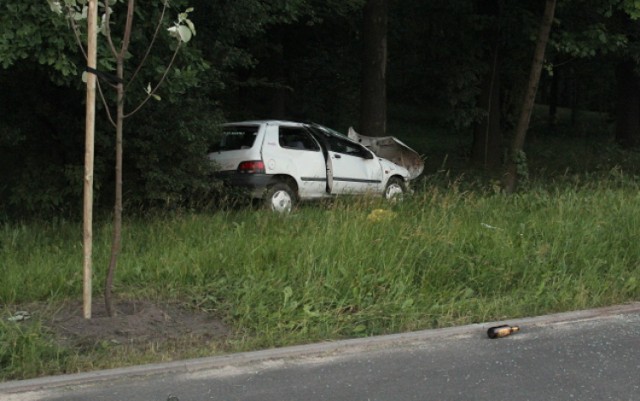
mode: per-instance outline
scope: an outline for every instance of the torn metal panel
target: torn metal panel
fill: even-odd
[[[348,132],[348,137],[352,140],[362,144],[378,156],[389,160],[407,169],[410,175],[409,179],[415,179],[424,171],[424,162],[421,156],[414,150],[395,137],[390,136],[382,137],[371,137],[358,134],[351,126]]]

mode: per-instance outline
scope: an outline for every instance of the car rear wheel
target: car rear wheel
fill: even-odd
[[[265,205],[269,210],[281,213],[289,213],[295,204],[296,198],[294,191],[285,183],[281,182],[268,187],[264,197]]]
[[[404,182],[400,178],[396,177],[391,177],[388,181],[385,190],[384,195],[385,199],[393,201],[403,200],[402,199],[406,190]]]

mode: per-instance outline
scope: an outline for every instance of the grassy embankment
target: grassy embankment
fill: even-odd
[[[637,178],[613,167],[600,174],[561,175],[560,180],[529,183],[519,195],[505,196],[488,184],[469,184],[453,179],[444,187],[448,172],[434,173],[419,183],[415,196],[398,205],[389,205],[377,200],[338,200],[332,204],[303,206],[289,216],[277,216],[264,211],[242,210],[127,220],[114,293],[120,298],[176,301],[216,314],[234,330],[224,344],[208,344],[183,350],[175,344],[169,349],[152,345],[138,352],[123,351],[120,345],[104,344],[72,350],[53,343],[46,328],[35,319],[25,324],[8,322],[7,317],[25,304],[36,301],[53,311],[62,301],[82,298],[80,223],[38,223],[0,226],[0,381],[182,357],[248,350],[332,339],[364,336],[496,320],[623,303],[640,299],[640,193]],[[110,246],[110,224],[96,223],[94,253],[96,298],[100,294]],[[385,209],[384,213],[370,217],[374,209]]]
[[[214,311],[236,330],[235,335],[219,349],[238,351],[330,339],[362,336],[503,319],[628,302],[640,298],[640,243],[636,240],[640,223],[640,193],[634,181],[615,175],[608,180],[584,186],[552,190],[532,190],[516,196],[422,189],[413,199],[393,207],[377,202],[338,202],[330,206],[304,207],[286,218],[249,210],[130,221],[125,226],[125,239],[115,286],[118,297],[176,300]],[[0,375],[3,379],[119,365],[105,349],[66,350],[50,343],[41,324],[8,323],[6,317],[20,304],[39,300],[54,307],[58,301],[81,297],[80,232],[78,224],[63,223],[2,227],[0,253],[2,261],[0,343]],[[95,243],[96,289],[100,289],[109,246],[108,224],[98,227]],[[161,349],[151,349],[140,361],[166,358]],[[368,218],[377,207],[389,211],[375,219]],[[213,352],[209,346],[198,354]]]

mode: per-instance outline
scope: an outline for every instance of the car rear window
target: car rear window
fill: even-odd
[[[258,133],[259,126],[231,126],[227,127],[223,127],[221,138],[219,142],[211,148],[211,152],[247,149],[252,148]]]

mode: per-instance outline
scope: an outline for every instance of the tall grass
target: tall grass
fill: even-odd
[[[426,185],[404,202],[392,206],[376,199],[303,205],[288,217],[251,209],[207,214],[178,214],[171,217],[140,219],[126,222],[115,291],[118,297],[180,301],[220,315],[236,330],[229,349],[244,350],[321,340],[387,333],[503,319],[628,302],[640,299],[640,192],[635,180],[615,171],[604,179],[544,187],[533,184],[526,192],[512,197],[488,191],[461,191],[454,186],[445,190]],[[82,296],[80,225],[73,223],[42,224],[4,226],[0,230],[0,301],[7,311],[33,300],[53,303]],[[110,224],[97,226],[94,246],[95,292],[100,294],[109,250]],[[21,334],[3,322],[0,348],[6,353],[29,353],[15,344]],[[375,209],[387,210],[380,219],[370,218]],[[41,348],[54,353],[44,342]]]
[[[0,323],[0,379],[9,378],[26,378],[57,373],[64,371],[70,359],[70,353],[57,345],[47,337],[47,333],[40,322],[25,325],[4,321],[4,314]]]

